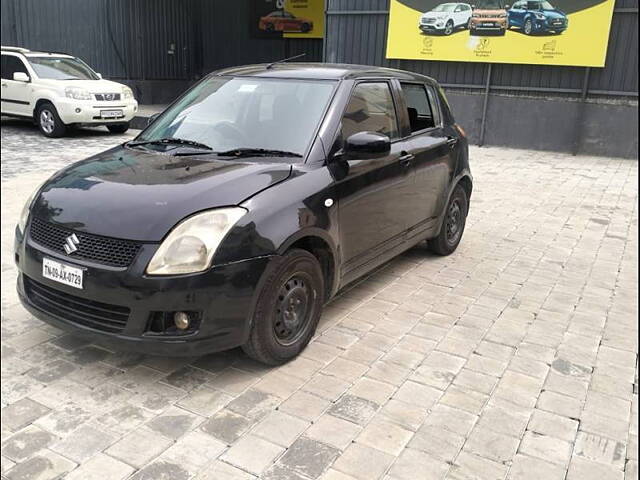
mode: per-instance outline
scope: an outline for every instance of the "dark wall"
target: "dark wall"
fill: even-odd
[[[165,103],[170,101],[201,76],[221,67],[246,63],[268,62],[305,52],[307,61],[320,61],[322,54],[322,39],[253,39],[249,31],[249,1],[231,2],[224,0],[1,0],[1,45],[11,45],[43,50],[68,52],[81,57],[106,77],[122,81],[134,87],[138,99],[143,103]]]

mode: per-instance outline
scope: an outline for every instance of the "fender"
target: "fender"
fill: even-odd
[[[450,184],[450,187],[447,193],[446,202],[444,203],[445,207],[438,217],[437,223],[438,227],[433,236],[436,237],[440,233],[444,220],[447,208],[446,207],[449,202],[453,192],[458,184],[465,178],[466,178],[470,181],[471,185],[473,181],[471,173],[465,169],[454,177]],[[468,204],[468,210],[470,207],[470,203],[471,195],[469,195]]]

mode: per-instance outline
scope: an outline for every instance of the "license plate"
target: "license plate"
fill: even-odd
[[[83,287],[83,270],[79,268],[73,267],[47,258],[43,258],[42,271],[43,277],[81,290]]]
[[[492,23],[483,23],[482,25],[485,27],[492,27],[495,25]]]
[[[122,117],[123,115],[123,111],[121,110],[101,110],[100,114],[102,118],[115,118]]]

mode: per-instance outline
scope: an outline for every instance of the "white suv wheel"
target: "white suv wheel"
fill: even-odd
[[[47,109],[43,109],[40,114],[40,123],[41,127],[46,134],[51,134],[55,127],[55,119],[51,111]]]

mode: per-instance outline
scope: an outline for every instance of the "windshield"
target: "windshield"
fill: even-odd
[[[39,78],[45,79],[68,80],[98,80],[99,78],[93,70],[81,60],[76,58],[60,57],[54,57],[48,56],[46,57],[28,57],[29,61]]]
[[[332,94],[335,82],[329,81],[227,77],[214,77],[197,85],[175,104],[166,111],[146,130],[137,138],[135,142],[177,138],[206,145],[216,152],[223,152],[238,149],[262,149],[286,151],[304,155]]]
[[[435,12],[452,12],[455,10],[456,4],[448,3],[444,4],[441,4],[435,7],[432,11]]]
[[[494,10],[498,10],[503,8],[500,1],[496,0],[486,0],[478,2],[477,10],[478,9]]]

